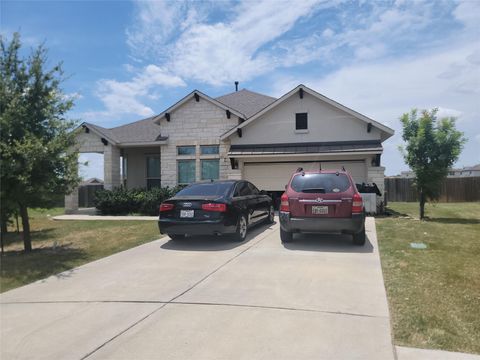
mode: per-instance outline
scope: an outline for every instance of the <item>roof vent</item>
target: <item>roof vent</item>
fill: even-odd
[[[239,83],[238,81],[235,81],[235,91],[237,92],[238,91],[238,87]]]

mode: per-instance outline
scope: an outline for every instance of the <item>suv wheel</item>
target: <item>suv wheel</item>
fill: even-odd
[[[363,228],[360,232],[356,233],[353,234],[353,241],[354,245],[363,246],[365,243],[366,241],[365,228],[364,226]]]
[[[292,242],[293,238],[293,233],[291,232],[284,231],[284,230],[280,228],[280,234],[281,242],[283,243],[287,243]]]
[[[245,215],[241,214],[239,218],[235,235],[234,236],[235,241],[242,242],[245,240],[247,232],[247,221]]]

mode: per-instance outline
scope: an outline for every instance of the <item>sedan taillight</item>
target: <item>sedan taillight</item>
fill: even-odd
[[[287,194],[285,193],[283,193],[281,197],[280,211],[284,212],[288,212],[290,211],[289,207],[289,203]]]
[[[174,209],[174,204],[168,203],[162,203],[160,206],[159,211],[162,212],[170,211]]]
[[[360,194],[359,193],[355,193],[353,196],[352,207],[352,213],[358,214],[363,212],[363,200]]]
[[[205,203],[207,204],[202,204],[202,210],[208,211],[219,212],[225,212],[227,211],[227,207],[226,204],[220,203]]]

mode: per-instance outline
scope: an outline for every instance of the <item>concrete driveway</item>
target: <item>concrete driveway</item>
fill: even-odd
[[[164,238],[0,295],[1,359],[318,359],[394,359],[388,309],[383,282],[373,218],[367,218],[367,245],[355,248],[348,236],[298,236],[292,244],[284,246],[280,242],[278,224],[253,228],[244,243],[237,244],[223,238],[200,238],[174,242]]]

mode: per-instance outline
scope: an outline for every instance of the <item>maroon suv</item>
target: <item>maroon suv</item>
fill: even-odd
[[[357,189],[349,173],[342,170],[334,170],[304,171],[300,168],[292,176],[281,199],[280,214],[280,233],[282,242],[292,242],[293,234],[297,232],[314,233],[343,233],[352,234],[354,245],[365,245],[365,216],[362,198]]]

